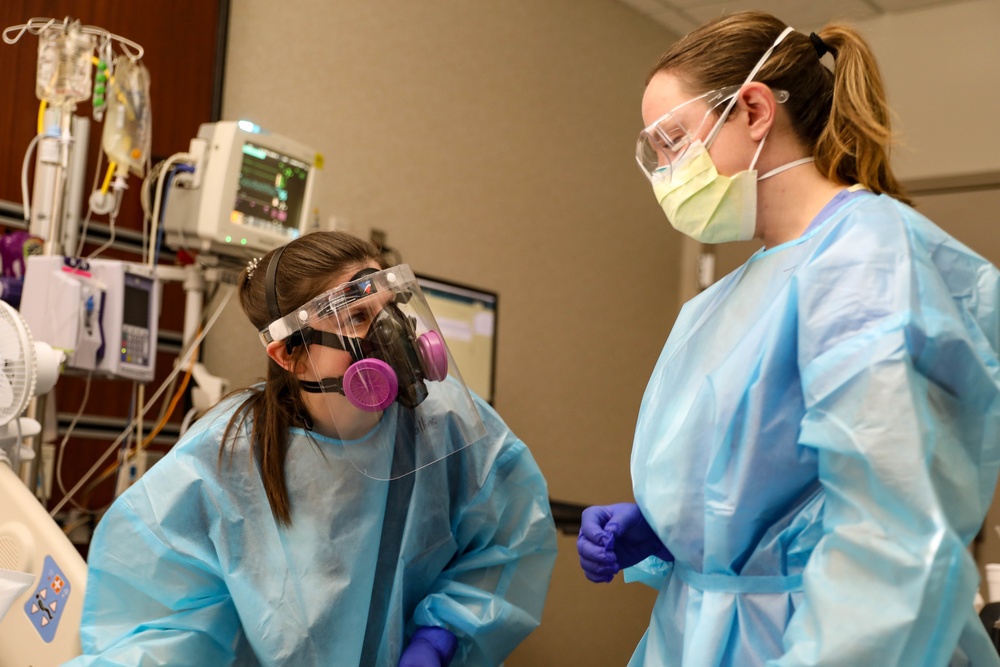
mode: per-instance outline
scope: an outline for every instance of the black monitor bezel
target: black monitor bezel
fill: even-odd
[[[498,348],[499,320],[499,294],[495,291],[469,284],[424,273],[414,272],[414,276],[422,290],[426,287],[420,282],[423,280],[432,281],[441,285],[484,295],[492,298],[493,302],[494,319],[489,389],[489,396],[482,396],[491,406],[495,405],[496,393],[496,384]]]

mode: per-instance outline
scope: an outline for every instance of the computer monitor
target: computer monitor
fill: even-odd
[[[190,153],[198,158],[194,174],[172,179],[172,186],[165,194],[163,220],[166,244],[172,248],[186,247],[225,256],[243,257],[261,254],[295,239],[306,231],[311,213],[311,201],[317,169],[321,159],[315,151],[289,138],[269,133],[246,121],[222,121],[200,125],[197,139],[192,140]]]
[[[416,278],[445,340],[462,377],[470,389],[492,404],[494,400],[498,294],[493,292],[437,278],[433,278],[417,274]]]

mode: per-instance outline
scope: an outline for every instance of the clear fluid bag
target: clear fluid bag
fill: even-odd
[[[51,106],[64,107],[88,99],[91,94],[91,72],[95,38],[82,32],[79,22],[74,22],[65,28],[53,26],[46,29],[39,35],[39,47],[36,80],[36,96]]]

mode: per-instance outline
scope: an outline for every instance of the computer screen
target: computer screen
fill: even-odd
[[[191,248],[226,256],[244,257],[261,254],[295,239],[308,229],[314,181],[322,159],[315,151],[289,138],[270,133],[247,121],[221,121],[202,125],[188,152],[196,158],[193,173],[173,179],[171,188],[165,193],[163,222],[167,245],[176,248]]]
[[[417,280],[439,327],[462,377],[470,389],[490,403],[494,402],[498,296],[495,292],[416,274]]]

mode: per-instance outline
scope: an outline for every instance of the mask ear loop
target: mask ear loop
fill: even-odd
[[[758,158],[761,153],[767,138],[769,134],[769,130],[761,140],[756,150],[749,167],[747,171],[754,171]],[[758,179],[758,180],[774,174],[769,173],[764,177]]]
[[[741,88],[752,81],[759,71],[767,61],[775,49],[783,40],[787,35],[794,31],[793,27],[788,26],[778,37],[768,50],[764,54],[741,85]],[[709,148],[720,130],[725,120],[736,102],[739,92],[730,99],[730,100],[715,126],[704,143],[706,149]],[[763,139],[758,149],[758,156],[763,143]],[[756,155],[753,162],[755,165],[756,159]]]
[[[764,180],[778,174],[795,167],[815,161],[815,157],[804,157],[773,169],[762,176],[758,177],[758,181]]]

